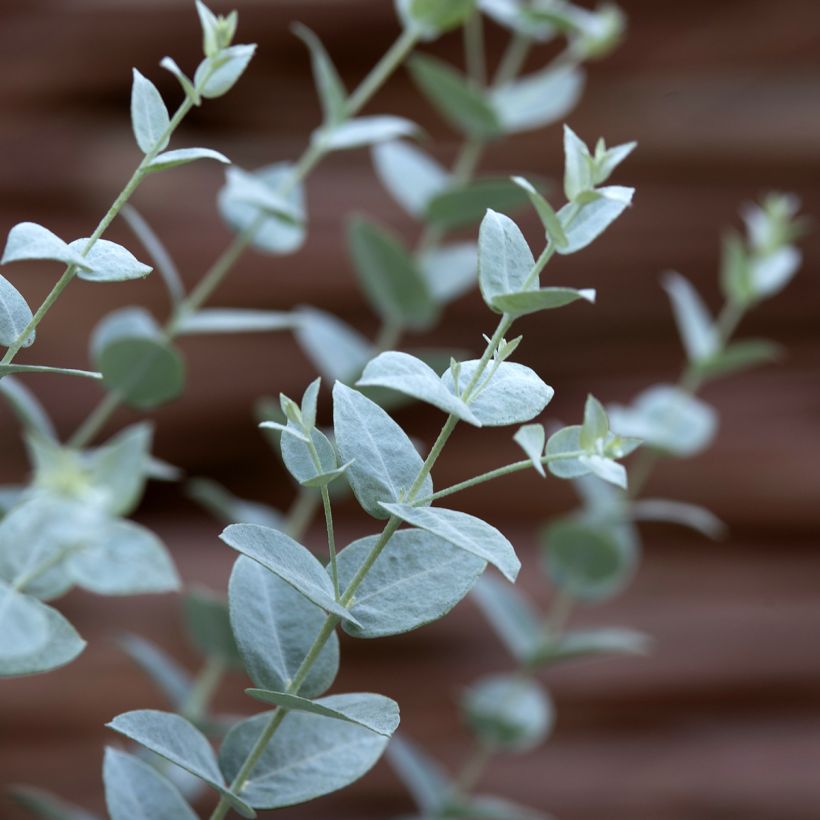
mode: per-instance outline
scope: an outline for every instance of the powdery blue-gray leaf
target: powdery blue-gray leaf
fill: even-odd
[[[472,592],[472,596],[498,636],[516,660],[523,664],[528,664],[540,651],[545,641],[544,618],[518,588],[487,574],[479,580]]]
[[[533,466],[542,477],[546,476],[541,458],[544,453],[546,438],[544,427],[540,424],[529,424],[521,427],[514,435],[514,440],[522,449],[532,462]]]
[[[458,131],[470,137],[481,140],[493,139],[503,133],[503,126],[487,94],[468,80],[463,74],[439,59],[426,55],[416,54],[407,62],[412,77],[419,89],[447,122]]]
[[[467,404],[446,387],[439,376],[426,363],[407,353],[396,351],[390,351],[381,354],[367,364],[361,377],[356,384],[360,387],[382,387],[396,390],[424,402],[431,404],[446,413],[451,414],[476,426],[482,425]]]
[[[291,28],[294,34],[302,40],[308,48],[310,52],[314,80],[319,96],[324,117],[325,123],[336,123],[345,118],[347,101],[347,93],[343,83],[330,57],[318,36],[306,26],[300,23],[294,23]]]
[[[230,176],[218,195],[218,205],[220,213],[228,225],[237,233],[246,230],[255,225],[252,244],[256,249],[274,255],[285,255],[295,252],[303,243],[306,235],[305,222],[306,218],[304,188],[294,177],[294,165],[285,162],[264,167],[250,173],[254,178],[280,197],[292,218],[284,219],[266,213],[243,197],[242,189],[237,187],[235,174]]]
[[[305,307],[299,309],[297,314],[296,338],[305,353],[323,377],[331,381],[349,382],[358,377],[366,363],[371,359],[375,351],[369,341],[346,323],[329,313],[312,308]]]
[[[635,500],[630,507],[631,517],[636,521],[656,521],[679,524],[695,530],[712,539],[718,539],[726,535],[726,525],[710,511],[697,505],[672,500],[651,498]]]
[[[556,244],[562,246],[567,245],[567,239],[564,233],[563,228],[556,212],[545,198],[528,179],[518,176],[511,177],[513,183],[527,193],[529,199],[539,216],[545,229],[547,238]]]
[[[575,106],[580,98],[584,83],[584,73],[575,66],[562,66],[558,68],[548,68],[503,85],[492,92],[491,103],[506,133],[516,133],[541,128],[563,119]]]
[[[441,165],[416,146],[406,141],[387,141],[373,147],[372,155],[375,168],[381,182],[391,195],[408,213],[417,217],[421,217],[431,199],[446,188],[450,181],[450,176]]]
[[[168,112],[160,93],[154,84],[134,68],[131,98],[131,114],[132,126],[137,144],[144,154],[154,151],[161,151],[168,143],[170,135],[170,120]]]
[[[34,433],[45,439],[56,439],[56,433],[53,423],[40,402],[28,388],[19,380],[10,375],[0,380],[0,393],[5,399],[28,433]]]
[[[515,318],[542,310],[559,308],[579,300],[594,304],[596,299],[596,291],[592,289],[578,289],[563,287],[548,287],[535,290],[528,290],[515,293],[501,294],[494,297],[490,306],[499,313],[506,313]]]
[[[127,515],[134,511],[140,500],[148,477],[153,428],[151,424],[144,422],[130,426],[90,453],[87,459],[88,476],[91,487],[97,494],[97,500],[100,506],[113,515]]]
[[[240,557],[235,563],[229,586],[229,604],[232,629],[248,675],[258,688],[285,691],[292,683],[296,673],[326,621],[325,612],[276,576],[251,559]],[[303,697],[315,697],[322,694],[333,682],[339,668],[339,642],[335,631],[325,644],[300,688]]]
[[[475,0],[446,0],[442,2],[438,0],[408,0],[399,6],[400,10],[406,25],[411,25],[425,36],[437,35],[462,24],[474,12]]]
[[[396,735],[392,739],[388,747],[386,756],[396,774],[406,787],[425,816],[435,816],[451,801],[454,790],[454,785],[439,764],[416,745],[400,735]]]
[[[699,295],[689,280],[677,273],[671,272],[664,276],[663,285],[671,301],[677,326],[689,361],[696,363],[708,358],[716,353],[720,344],[719,332]]]
[[[645,444],[679,456],[691,456],[706,448],[714,436],[717,426],[717,416],[713,408],[679,388],[671,385],[657,385],[641,393],[630,406],[612,405],[608,408],[611,427],[616,433],[641,439]]]
[[[164,56],[158,65],[164,68],[176,77],[180,84],[186,96],[197,106],[201,104],[201,97],[194,87],[190,79],[170,56]]]
[[[391,699],[381,695],[369,693],[351,693],[343,695],[345,702],[333,708],[316,701],[288,693],[259,689],[247,689],[246,693],[257,700],[292,711],[300,711],[356,724],[386,737],[390,737],[399,725],[399,705]]]
[[[462,695],[461,707],[467,723],[480,741],[492,749],[522,752],[535,748],[545,739],[551,729],[554,719],[554,711],[551,701],[539,681],[528,676],[511,674],[500,674],[485,677],[472,684]]]
[[[14,802],[35,816],[48,820],[99,820],[98,816],[91,813],[42,789],[23,785],[14,785],[7,788],[9,795]]]
[[[172,304],[177,305],[185,297],[185,290],[178,269],[165,246],[147,222],[131,204],[125,204],[122,209],[120,214],[142,244],[161,276],[170,296]]]
[[[420,128],[413,122],[402,117],[387,115],[374,115],[352,119],[341,123],[323,127],[314,132],[312,139],[316,143],[320,144],[327,150],[337,151],[358,148],[416,135]]]
[[[34,652],[45,645],[49,637],[49,623],[44,611],[38,604],[37,599],[18,591],[12,586],[0,582],[0,638],[0,662]]]
[[[481,558],[494,565],[505,577],[514,582],[520,569],[520,563],[511,544],[501,532],[491,525],[475,517],[459,511],[435,507],[422,508],[403,504],[382,503],[384,509],[407,523],[433,534],[468,552]]]
[[[595,629],[571,630],[563,633],[557,642],[546,641],[536,662],[545,665],[585,657],[604,655],[645,655],[650,651],[651,639],[648,635],[629,629],[613,627]]]
[[[216,482],[208,479],[194,479],[187,483],[187,494],[224,523],[253,523],[282,530],[285,519],[279,511],[265,504],[240,498]]]
[[[502,362],[488,381],[481,381],[469,400],[470,409],[483,426],[503,426],[527,422],[542,412],[554,395],[554,389],[548,385],[531,369],[518,363]],[[461,394],[472,379],[478,365],[477,359],[461,363],[457,390]],[[444,385],[452,392],[456,390],[451,371],[448,369],[441,378]]]
[[[441,304],[446,304],[471,289],[477,283],[478,263],[478,252],[477,245],[471,241],[440,246],[423,252],[419,259],[420,270],[427,283],[428,289],[435,300]]]
[[[213,750],[207,738],[185,718],[175,714],[154,710],[135,710],[118,715],[106,725],[187,771],[206,783],[230,800],[232,807],[244,817],[256,817],[255,813],[248,804],[229,791],[222,776]]]
[[[14,343],[26,328],[33,317],[32,312],[23,296],[19,292],[8,280],[0,275],[0,345],[7,347]],[[34,341],[36,332],[32,332],[24,341],[23,347],[29,347]]]
[[[372,638],[403,633],[427,624],[444,616],[467,594],[486,567],[485,559],[464,552],[446,540],[423,530],[412,529],[396,531],[375,561],[359,587],[349,609],[357,620],[359,625],[343,624],[344,630],[355,637]],[[370,536],[353,542],[338,554],[337,563],[340,587],[345,590],[377,542],[379,536]]]
[[[312,486],[322,476],[336,473],[338,464],[335,448],[328,438],[318,429],[312,429],[310,434],[319,464],[314,461],[313,453],[307,442],[293,435],[289,431],[293,426],[289,424],[280,441],[282,458],[286,467],[293,477],[301,484]]]
[[[745,370],[758,365],[774,362],[783,357],[783,349],[780,345],[764,339],[743,339],[738,341],[730,343],[708,358],[697,363],[695,371],[699,378],[707,379],[730,374]]]
[[[208,308],[183,317],[177,326],[177,332],[181,335],[206,334],[220,334],[288,330],[296,327],[297,319],[293,313],[286,311],[274,311],[250,309],[222,308]]]
[[[100,521],[100,527],[85,546],[67,558],[66,567],[69,577],[81,587],[102,595],[126,595],[168,592],[179,589],[179,578],[169,553],[161,541],[149,530],[133,522],[120,519]]]
[[[542,19],[532,12],[529,7],[518,0],[478,0],[478,5],[483,13],[500,25],[525,36],[531,40],[546,41],[555,37],[558,31],[554,24],[545,19]]]
[[[343,788],[361,777],[376,763],[387,745],[388,738],[354,724],[303,712],[289,712],[256,764],[252,777],[241,791],[242,797],[255,807],[261,809],[273,809],[298,804]],[[226,778],[230,780],[235,776],[250,750],[271,718],[271,713],[262,713],[239,723],[228,733],[220,750],[220,764]],[[351,695],[335,695],[320,699],[318,703],[332,709],[344,709]]]
[[[302,221],[302,215],[301,210],[298,204],[282,192],[279,187],[270,184],[256,173],[250,173],[238,167],[233,167],[226,170],[227,190],[230,198],[238,202],[252,206],[261,214],[276,218],[286,223],[297,225]]]
[[[75,659],[83,650],[86,644],[73,627],[57,610],[30,596],[22,594],[0,580],[0,646],[0,678],[34,674],[49,671],[60,667]]]
[[[520,230],[512,219],[489,209],[479,231],[479,284],[484,301],[492,308],[492,302],[497,296],[520,292],[536,264],[529,246]],[[538,287],[536,281],[533,286]]]
[[[356,498],[367,513],[377,518],[388,518],[380,502],[402,501],[420,473],[423,462],[415,447],[399,425],[380,407],[360,393],[337,382],[333,391],[335,440],[343,461],[352,462],[347,474]],[[433,491],[432,479],[427,475],[418,491],[419,498],[431,495]]]
[[[578,478],[590,474],[590,468],[580,460],[580,456],[585,450],[581,443],[581,425],[573,425],[561,429],[552,434],[547,443],[545,455],[555,459],[548,462],[548,468],[551,473],[559,478],[570,479]]]
[[[521,208],[527,201],[527,194],[508,177],[483,176],[464,182],[454,182],[432,198],[429,202],[423,216],[424,223],[445,233],[451,231],[471,227],[483,219],[488,209],[509,214]]]
[[[627,489],[627,477],[626,470],[623,465],[610,458],[593,453],[580,456],[578,461],[589,470],[592,474],[605,481],[623,489]]]
[[[415,260],[398,238],[378,225],[360,217],[355,217],[349,222],[347,236],[350,255],[360,282],[365,293],[374,309],[386,322],[419,330],[427,329],[437,319],[438,307],[431,295]]]
[[[229,546],[257,562],[289,584],[317,606],[342,618],[351,618],[350,614],[335,600],[331,579],[317,559],[304,547],[280,531],[254,524],[234,524],[227,527],[220,536],[221,540]]]
[[[212,149],[198,147],[173,150],[161,153],[145,166],[147,171],[154,172],[164,170],[193,162],[202,159],[211,159],[224,164],[230,164],[230,160],[222,153]]]
[[[789,245],[779,248],[769,253],[754,257],[750,264],[749,274],[751,290],[756,298],[767,298],[781,291],[791,280],[801,265],[802,259],[802,254],[796,247]]]
[[[196,820],[197,816],[175,786],[152,766],[131,754],[109,747],[105,751],[103,773],[107,809],[111,820]]]
[[[180,711],[189,695],[194,682],[187,673],[180,667],[174,659],[156,645],[137,635],[125,634],[119,640],[120,646],[131,658],[151,679],[162,692],[176,711]]]
[[[545,529],[542,535],[542,545],[546,570],[552,582],[575,597],[588,601],[598,601],[607,599],[620,592],[631,579],[637,563],[638,544],[627,527],[594,523],[571,519],[563,519],[554,522]]]
[[[13,261],[32,260],[47,260],[60,261],[67,265],[75,265],[81,268],[87,268],[88,264],[81,254],[49,230],[38,224],[30,222],[22,222],[14,226],[9,232],[3,255],[0,264],[6,264]]]
[[[109,314],[96,326],[91,339],[91,357],[102,372],[104,381],[109,390],[117,392],[125,403],[141,409],[151,408],[175,398],[183,390],[185,378],[185,364],[178,350],[167,342],[153,317],[142,308],[125,308]]]
[[[256,50],[256,44],[236,45],[223,49],[220,53],[218,59],[219,66],[213,70],[211,57],[203,60],[198,67],[194,76],[194,84],[204,98],[214,98],[222,96],[229,91],[245,71]]]
[[[563,131],[563,143],[565,159],[564,184],[564,190],[567,200],[572,204],[583,194],[592,190],[594,184],[592,175],[593,165],[589,150],[585,143],[581,140],[569,126],[565,124]]]
[[[33,494],[5,516],[0,524],[0,577],[11,583],[21,584],[22,580],[44,565],[50,566],[24,585],[25,592],[47,600],[63,595],[73,584],[62,560],[73,549],[80,547],[90,539],[97,530],[100,514],[81,500],[62,498],[51,492],[43,491]]]
[[[576,252],[586,247],[601,235],[624,211],[631,203],[635,189],[621,186],[607,186],[597,190],[598,198],[580,205],[572,202],[564,206],[558,213],[567,241],[566,247],[556,246],[557,252],[566,255]]]
[[[189,640],[202,656],[219,660],[227,666],[241,668],[242,660],[233,635],[230,623],[227,598],[203,587],[195,587],[185,592],[183,599],[183,619]]]

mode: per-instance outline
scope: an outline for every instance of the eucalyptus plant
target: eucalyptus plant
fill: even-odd
[[[323,118],[300,159],[248,171],[231,164],[217,206],[235,237],[193,288],[187,291],[165,246],[127,201],[146,175],[201,158],[229,161],[211,148],[164,150],[189,108],[228,92],[247,67],[255,46],[234,45],[238,15],[217,16],[197,0],[204,58],[191,79],[168,57],[160,63],[180,81],[185,99],[172,117],[155,86],[135,70],[130,117],[143,160],[90,239],[66,243],[41,226],[23,222],[10,232],[2,262],[42,259],[64,262],[66,270],[41,307],[32,312],[14,286],[0,276],[0,340],[8,349],[0,367],[0,390],[24,424],[34,474],[28,486],[4,489],[0,541],[0,675],[45,672],[75,658],[85,643],[57,610],[43,603],[77,585],[108,595],[173,590],[180,581],[159,538],[130,520],[148,478],[178,480],[182,472],[151,455],[151,425],[133,424],[102,445],[91,445],[121,405],[147,410],[178,396],[185,385],[185,363],[175,341],[182,335],[290,330],[319,373],[300,396],[261,401],[257,412],[263,429],[299,490],[290,512],[237,498],[211,480],[190,481],[188,491],[229,523],[220,539],[239,554],[230,577],[227,602],[205,590],[188,590],[183,598],[186,627],[203,663],[195,678],[154,645],[133,634],[121,645],[165,692],[171,710],[137,710],[116,716],[108,725],[133,745],[106,749],[103,772],[109,815],[116,820],[196,817],[188,799],[202,789],[214,791],[213,818],[291,806],[345,787],[366,773],[384,753],[399,723],[399,705],[388,696],[367,692],[329,694],[340,664],[339,630],[361,639],[400,634],[440,619],[471,591],[522,667],[518,674],[480,681],[467,695],[464,708],[485,752],[533,747],[549,729],[552,709],[533,672],[545,663],[582,653],[643,649],[644,638],[620,629],[577,634],[562,629],[572,602],[600,599],[621,589],[635,565],[637,543],[632,521],[648,517],[712,520],[687,506],[635,498],[659,451],[675,453],[699,431],[701,447],[711,434],[711,412],[689,394],[703,378],[765,358],[772,350],[761,343],[728,343],[743,310],[783,285],[799,264],[792,199],[774,198],[748,216],[751,240],[727,243],[727,308],[714,325],[689,284],[677,276],[667,282],[692,363],[680,388],[662,388],[625,410],[589,398],[577,424],[549,431],[536,422],[555,392],[535,371],[513,360],[523,337],[510,334],[521,317],[595,299],[594,290],[541,283],[552,257],[580,252],[604,233],[632,203],[633,189],[608,182],[636,144],[590,146],[564,126],[564,205],[554,208],[537,177],[481,177],[476,171],[485,146],[500,138],[562,121],[578,101],[584,82],[583,62],[608,54],[623,35],[624,17],[613,5],[590,11],[562,0],[397,0],[401,34],[356,89],[349,93],[318,36],[299,23],[292,28],[309,52]],[[348,223],[348,248],[364,295],[382,322],[373,341],[326,311],[304,306],[290,311],[205,307],[214,291],[248,249],[280,257],[301,248],[309,228],[304,181],[326,154],[370,146],[377,175],[402,208],[422,226],[414,249],[374,221],[357,216]],[[482,483],[528,470],[585,483],[587,507],[548,531],[546,567],[559,592],[546,628],[513,586],[521,566],[511,542],[489,522],[437,502]],[[91,371],[18,364],[15,359],[72,278],[113,281],[146,276],[152,268],[101,235],[119,213],[128,221],[166,285],[172,309],[164,323],[136,305],[105,316],[90,335]],[[502,799],[469,795],[476,766],[454,786],[415,748],[394,738],[392,758],[412,787],[425,817],[534,817]],[[360,115],[361,109],[404,61],[420,92],[465,140],[450,171],[415,143],[419,126],[398,115]],[[527,456],[436,491],[433,470],[460,421],[475,427],[517,426],[511,444]],[[428,331],[449,303],[476,284],[496,323],[477,359],[453,350],[397,349],[405,331]],[[67,442],[59,442],[48,415],[16,375],[42,371],[92,378],[105,394]],[[247,718],[211,714],[210,701],[228,668],[243,669],[253,684],[246,694],[269,708]],[[411,438],[388,412],[408,400],[427,403],[445,414],[440,434],[429,448]],[[333,505],[350,495],[377,531],[337,550]],[[464,30],[465,72],[414,49],[456,28]],[[484,48],[482,14],[511,31],[510,45],[490,80]],[[18,799],[41,816],[90,817],[37,790],[19,789]],[[521,76],[531,45],[561,37],[566,47],[543,69]],[[522,206],[534,208],[543,230],[535,253],[510,214]],[[328,546],[321,558],[301,543],[309,521],[322,510]],[[622,461],[642,445],[630,489]],[[332,393],[332,419],[320,419],[322,385]],[[476,242],[449,236],[480,223]],[[484,574],[490,564],[506,581]]]
[[[772,194],[743,210],[747,235],[729,234],[724,241],[720,280],[725,302],[715,320],[690,281],[673,271],[663,277],[687,361],[677,384],[657,384],[642,392],[629,406],[611,405],[605,410],[593,396],[586,401],[583,425],[555,433],[548,441],[554,443],[563,434],[580,443],[597,434],[608,434],[608,425],[643,442],[627,486],[619,464],[598,472],[588,459],[549,462],[545,469],[556,476],[573,480],[583,503],[579,509],[546,524],[539,533],[542,575],[552,592],[548,611],[543,611],[520,589],[492,576],[481,577],[471,595],[515,664],[512,670],[483,676],[465,688],[458,705],[475,747],[457,777],[450,777],[432,756],[407,739],[396,738],[390,749],[390,760],[426,818],[461,816],[523,818],[543,816],[504,800],[472,793],[496,755],[530,753],[549,737],[555,718],[554,704],[542,680],[555,665],[597,657],[645,654],[651,647],[651,636],[620,626],[569,629],[568,624],[574,606],[594,606],[623,593],[636,573],[642,549],[637,525],[646,520],[682,525],[714,540],[725,536],[726,525],[706,508],[677,500],[640,496],[657,462],[665,458],[690,458],[703,452],[713,441],[719,426],[715,409],[694,395],[705,382],[777,360],[782,352],[777,344],[765,339],[732,339],[745,313],[784,288],[799,269],[802,255],[794,243],[805,227],[797,214],[799,202],[792,195]],[[542,424],[521,426],[513,438],[532,459],[532,467],[545,477],[541,454],[551,450]]]

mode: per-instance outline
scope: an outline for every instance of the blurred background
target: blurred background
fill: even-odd
[[[630,626],[657,639],[651,657],[561,666],[547,678],[559,712],[552,740],[535,754],[498,759],[481,786],[569,820],[809,820],[820,817],[820,560],[817,538],[820,501],[818,236],[817,230],[804,240],[805,264],[795,283],[742,324],[742,335],[773,337],[789,350],[786,361],[708,386],[704,396],[721,414],[717,445],[699,458],[662,464],[651,481],[650,494],[705,504],[730,525],[730,537],[717,544],[672,527],[646,526],[644,561],[637,579],[620,599],[578,614],[577,623]],[[555,263],[554,282],[599,288],[596,308],[574,307],[525,319],[520,357],[557,389],[544,418],[575,423],[588,390],[606,401],[626,401],[649,383],[677,378],[683,356],[658,274],[671,268],[685,273],[717,308],[719,239],[743,203],[770,189],[795,191],[815,220],[820,211],[820,8],[814,0],[690,0],[686,3],[621,0],[630,20],[627,41],[612,57],[591,66],[585,98],[568,120],[584,139],[640,143],[613,181],[637,187],[635,206],[590,249]],[[157,64],[169,52],[184,69],[197,64],[201,35],[188,0],[3,0],[0,15],[0,236],[19,220],[35,220],[67,238],[87,235],[139,159],[129,126],[130,67],[138,66],[175,105],[179,87]],[[79,660],[57,673],[0,684],[0,782],[37,784],[100,811],[102,745],[115,739],[102,725],[118,712],[165,704],[113,641],[125,629],[153,639],[189,664],[196,658],[181,633],[178,598],[104,599],[74,592],[58,605],[91,643]],[[317,30],[351,88],[396,37],[397,25],[388,0],[239,0],[239,41],[258,41],[259,53],[235,91],[192,112],[175,145],[208,145],[247,168],[297,156],[319,119],[306,52],[288,28],[297,18]],[[190,380],[184,397],[156,412],[156,454],[195,475],[214,477],[242,495],[287,508],[293,490],[254,424],[252,403],[264,394],[300,394],[314,372],[288,334],[184,339]],[[306,302],[334,311],[369,334],[377,325],[355,286],[344,243],[345,213],[368,213],[414,241],[418,230],[380,188],[365,150],[331,156],[308,181],[310,235],[304,250],[291,257],[246,256],[210,305],[283,309]],[[444,621],[408,635],[372,643],[345,639],[337,690],[371,689],[400,701],[405,732],[456,771],[469,747],[454,704],[461,689],[479,674],[508,668],[508,658],[472,604],[465,601]],[[133,201],[168,245],[187,283],[196,282],[231,237],[214,210],[223,172],[204,162],[149,179]],[[547,600],[537,565],[536,534],[539,523],[576,503],[569,485],[523,473],[459,496],[458,508],[485,514],[514,541],[526,564],[520,582],[537,600]],[[36,348],[37,362],[84,367],[88,330],[107,310],[138,302],[164,318],[168,302],[157,276],[138,283],[104,286],[75,282],[44,323]],[[221,527],[185,498],[178,487],[153,485],[138,516],[169,544],[185,580],[224,590],[234,555],[216,539]],[[411,803],[385,762],[352,788],[280,814],[292,818],[383,818],[410,811]],[[458,430],[436,474],[440,487],[519,457],[507,431]],[[530,172],[560,181],[562,158],[560,128],[512,138],[489,150],[482,169],[500,174]],[[400,71],[367,110],[405,115],[427,128],[435,155],[449,164],[460,144]],[[475,350],[495,323],[476,293],[453,304],[429,343]],[[54,377],[28,381],[68,435],[99,398],[95,386]],[[28,469],[12,415],[0,404],[0,483],[18,482]],[[16,265],[8,276],[37,305],[58,275],[51,265]],[[429,443],[441,422],[437,410],[416,406],[399,412],[401,424]],[[216,701],[224,710],[251,712],[241,676],[234,674]],[[342,542],[373,529],[349,503],[337,511]],[[461,37],[452,34],[430,50],[460,61]],[[496,59],[507,35],[490,24],[486,36]],[[533,217],[522,211],[521,224],[534,242],[539,234]],[[109,237],[139,247],[121,222]],[[552,54],[548,45],[532,53],[533,69]],[[139,417],[121,410],[109,431]],[[314,526],[308,540],[320,547],[324,531]],[[0,817],[21,817],[4,804]]]

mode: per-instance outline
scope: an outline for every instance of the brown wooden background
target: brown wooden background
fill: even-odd
[[[553,740],[535,755],[501,760],[482,785],[572,820],[812,820],[820,816],[820,570],[817,536],[820,481],[817,232],[805,241],[806,264],[797,282],[742,326],[743,332],[773,336],[791,350],[787,362],[710,387],[706,396],[722,413],[721,440],[709,454],[659,470],[650,491],[707,504],[732,526],[731,540],[717,545],[666,527],[647,528],[645,565],[633,587],[617,602],[581,614],[582,621],[644,628],[658,639],[651,658],[569,666],[548,678],[560,713]],[[555,264],[555,282],[600,288],[595,309],[571,308],[521,322],[527,339],[521,353],[558,391],[546,417],[574,421],[589,389],[606,400],[624,400],[652,381],[673,378],[682,357],[657,275],[670,266],[685,272],[717,304],[718,235],[743,201],[771,188],[798,191],[809,214],[820,215],[820,6],[813,0],[692,0],[682,3],[624,0],[632,21],[626,47],[590,71],[588,95],[569,121],[583,137],[641,141],[616,181],[638,187],[635,207],[594,248]],[[191,5],[181,0],[2,0],[0,16],[0,235],[23,218],[42,222],[67,239],[88,234],[138,159],[127,122],[130,66],[137,65],[174,101],[179,91],[156,63],[168,52],[185,68],[196,64],[199,37]],[[0,783],[33,782],[100,809],[102,745],[115,739],[102,725],[119,711],[163,704],[111,641],[124,628],[150,636],[186,657],[174,597],[112,600],[74,593],[59,604],[90,641],[89,650],[65,671],[0,685]],[[352,85],[377,58],[397,31],[388,0],[238,1],[241,39],[260,43],[259,55],[236,91],[192,114],[176,144],[208,144],[247,167],[297,155],[317,117],[305,53],[287,28],[297,18],[316,28]],[[185,340],[191,379],[185,398],[157,413],[157,453],[194,474],[213,475],[243,494],[287,505],[288,486],[251,421],[250,405],[261,393],[301,391],[310,373],[288,336]],[[482,672],[504,668],[505,657],[469,602],[437,626],[375,644],[345,641],[338,690],[366,687],[396,697],[402,705],[405,731],[456,768],[467,748],[452,704],[460,687]],[[299,302],[317,302],[369,331],[375,324],[355,288],[343,251],[342,213],[354,209],[378,216],[412,239],[417,231],[379,188],[364,152],[331,157],[309,181],[311,237],[302,253],[282,260],[248,254],[213,304],[283,308]],[[167,241],[188,283],[194,283],[229,239],[213,208],[222,172],[204,163],[149,180],[134,201]],[[167,301],[157,278],[136,284],[103,287],[76,282],[46,321],[31,359],[83,367],[89,326],[112,307],[140,301],[163,315]],[[573,503],[568,487],[522,475],[458,498],[461,509],[483,511],[515,539],[527,565],[521,584],[542,600],[531,535],[537,522]],[[171,488],[154,488],[139,515],[171,545],[184,577],[223,589],[232,557],[216,539],[218,527]],[[382,818],[409,809],[409,802],[385,764],[347,791],[280,815],[295,818]],[[509,432],[459,431],[440,469],[441,486],[511,458]],[[560,131],[555,128],[497,146],[487,156],[488,171],[561,174]],[[369,110],[407,114],[427,126],[442,160],[452,158],[458,141],[435,117],[400,73]],[[96,400],[95,388],[54,378],[30,381],[68,434]],[[433,342],[475,348],[493,322],[474,295],[455,304]],[[26,468],[12,418],[1,406],[0,482],[15,482]],[[31,263],[4,272],[37,304],[58,271]],[[440,417],[417,407],[401,414],[401,422],[429,441]],[[248,709],[238,675],[219,700],[226,709]],[[351,507],[339,513],[343,537],[369,530]],[[457,56],[457,37],[435,48]],[[121,224],[109,236],[134,244]],[[497,55],[503,38],[492,29],[489,44]]]

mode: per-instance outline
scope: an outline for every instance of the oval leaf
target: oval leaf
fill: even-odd
[[[274,809],[298,804],[343,788],[363,776],[378,761],[389,739],[353,723],[328,720],[324,717],[303,712],[289,712],[256,764],[252,777],[241,791],[242,797],[255,807],[261,809]],[[264,713],[238,723],[228,734],[220,750],[220,764],[225,775],[229,780],[234,777],[271,717],[271,713]],[[351,696],[336,695],[321,699],[318,703],[332,709],[343,709]]]
[[[398,424],[380,407],[357,391],[338,383],[334,387],[334,428],[336,443],[343,461],[352,462],[347,475],[357,499],[366,512],[377,518],[388,518],[379,502],[398,501],[412,486],[420,472],[423,461],[410,440]],[[428,474],[419,490],[419,497],[431,495],[433,491],[432,480]]]
[[[173,784],[153,767],[132,755],[108,746],[105,751],[103,770],[106,804],[111,820],[196,820],[197,816]]]
[[[396,390],[407,395],[433,405],[445,412],[480,427],[481,423],[467,404],[449,390],[432,368],[419,359],[405,352],[389,351],[381,354],[367,364],[361,377],[357,383],[358,387],[382,387]]]
[[[433,534],[468,552],[481,558],[497,567],[501,573],[511,581],[515,581],[520,569],[520,563],[510,542],[494,527],[478,518],[459,511],[433,507],[425,508],[413,507],[406,504],[383,504],[384,509],[407,523]]]
[[[284,690],[290,687],[299,668],[325,623],[326,614],[292,587],[251,559],[240,556],[234,566],[229,583],[229,602],[231,625],[246,671],[256,686],[266,689]],[[318,655],[299,690],[304,697],[320,696],[333,682],[339,667],[339,641],[334,631]]]
[[[288,693],[257,689],[247,689],[246,693],[257,700],[292,711],[299,711],[323,716],[356,724],[386,737],[390,737],[399,725],[399,705],[391,699],[381,695],[368,693],[344,694],[345,702],[332,708],[321,703]]]
[[[542,412],[554,395],[554,389],[548,385],[531,369],[518,363],[502,362],[485,386],[474,393],[469,402],[470,409],[483,426],[503,426],[527,422]],[[477,359],[461,363],[457,392],[462,393],[470,382],[478,365]],[[449,368],[441,378],[445,386],[453,393],[456,389]]]
[[[429,532],[412,529],[396,532],[373,563],[350,604],[350,611],[357,619],[358,625],[346,623],[342,626],[348,634],[362,638],[373,638],[403,633],[430,623],[444,616],[468,593],[486,567],[486,560],[469,554]],[[340,586],[344,590],[355,576],[378,540],[378,536],[370,536],[353,542],[338,554],[337,563]]]
[[[280,531],[254,524],[233,524],[226,528],[219,537],[229,546],[257,562],[289,584],[317,606],[342,618],[351,618],[350,614],[335,600],[331,579],[317,559],[304,547]]]

